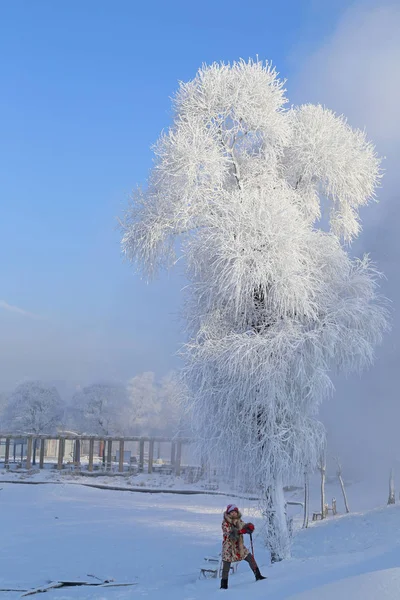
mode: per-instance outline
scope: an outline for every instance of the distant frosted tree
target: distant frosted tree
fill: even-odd
[[[367,257],[353,261],[344,247],[360,233],[359,208],[372,199],[380,176],[379,160],[363,132],[352,130],[345,119],[320,106],[306,105],[285,110],[284,86],[268,63],[240,61],[231,65],[217,64],[203,67],[192,81],[181,84],[174,100],[174,120],[170,129],[162,134],[154,149],[156,160],[146,188],[137,190],[123,224],[122,250],[149,278],[161,268],[173,266],[180,255],[186,260],[188,285],[185,308],[190,338],[185,348],[193,425],[212,464],[221,466],[234,479],[250,482],[261,491],[266,522],[266,540],[276,560],[289,556],[290,543],[284,510],[283,484],[303,477],[304,468],[314,469],[323,447],[325,432],[317,417],[320,403],[332,390],[331,369],[349,372],[372,364],[375,348],[387,327],[387,314],[377,291],[377,275]],[[325,232],[318,224],[322,212],[329,217]]]
[[[176,372],[169,372],[159,383],[153,372],[144,372],[130,379],[127,386],[132,409],[133,426],[136,432],[145,434],[154,433],[175,433],[182,422],[183,408],[183,399],[185,395],[185,387]]]
[[[130,432],[132,425],[132,412],[128,394],[126,387],[121,384],[110,382],[112,383],[95,383],[83,388],[76,393],[73,398],[75,428],[86,433],[100,435],[122,435]]]
[[[9,393],[5,392],[0,392],[0,430],[4,427],[3,423],[4,417],[4,412],[7,406]]]
[[[133,418],[133,425],[136,433],[144,433],[149,434],[151,430],[158,424],[159,416],[161,410],[158,391],[156,384],[154,372],[149,371],[137,375],[128,381],[127,388],[132,408]]]
[[[18,385],[8,398],[3,417],[3,426],[13,432],[17,432],[39,434],[49,434],[54,433],[63,420],[64,406],[56,387],[48,386],[40,381],[28,381]]]
[[[165,433],[174,434],[184,431],[187,421],[185,411],[185,404],[187,400],[187,391],[186,386],[178,372],[172,371],[161,379],[159,391],[160,405],[160,418],[159,429]]]

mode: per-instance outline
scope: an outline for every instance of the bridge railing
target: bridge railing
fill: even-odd
[[[177,475],[181,475],[183,450],[187,450],[192,441],[188,438],[178,437],[136,436],[104,436],[83,434],[65,433],[56,435],[0,432],[0,461],[7,470],[14,462],[29,470],[34,466],[40,469],[53,465],[58,470],[64,469],[67,465],[75,470],[92,472],[98,470],[123,472],[127,470],[135,470],[140,473],[146,471],[150,474],[160,469]]]

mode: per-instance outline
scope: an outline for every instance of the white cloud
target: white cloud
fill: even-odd
[[[16,306],[11,305],[3,300],[0,300],[0,308],[6,310],[10,312],[16,313],[22,316],[35,319],[41,319],[41,317]]]

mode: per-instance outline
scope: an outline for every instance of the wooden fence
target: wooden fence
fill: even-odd
[[[91,472],[100,468],[106,471],[110,471],[115,468],[120,473],[124,472],[127,461],[125,451],[127,445],[136,442],[137,452],[129,459],[128,470],[132,469],[134,465],[138,472],[144,472],[146,465],[148,474],[152,474],[156,467],[164,467],[164,471],[180,475],[182,468],[182,447],[191,443],[189,438],[145,437],[118,437],[79,435],[73,434],[45,435],[0,433],[0,448],[4,445],[4,457],[0,457],[0,462],[4,462],[4,467],[8,469],[12,460],[16,461],[16,446],[21,448],[20,455],[24,468],[29,469],[36,464],[36,452],[39,451],[39,468],[43,469],[50,462],[46,456],[46,449],[49,442],[55,441],[57,449],[54,465],[58,470],[62,470],[68,464],[78,471],[84,469],[86,465],[82,461],[82,445],[88,446],[87,461],[87,470]],[[160,464],[155,464],[154,451],[156,444],[169,444],[168,459]],[[71,448],[72,460],[65,462],[66,445],[69,441]],[[100,463],[95,466],[95,458],[100,459]],[[97,455],[95,451],[95,443],[98,447]],[[10,460],[10,452],[13,448],[13,454]]]

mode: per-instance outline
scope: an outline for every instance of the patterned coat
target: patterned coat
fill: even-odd
[[[245,559],[249,553],[248,549],[244,546],[243,535],[238,532],[245,527],[245,523],[241,519],[241,514],[239,511],[237,520],[233,520],[228,514],[224,513],[224,519],[222,523],[223,538],[222,549],[222,561],[235,562]]]

